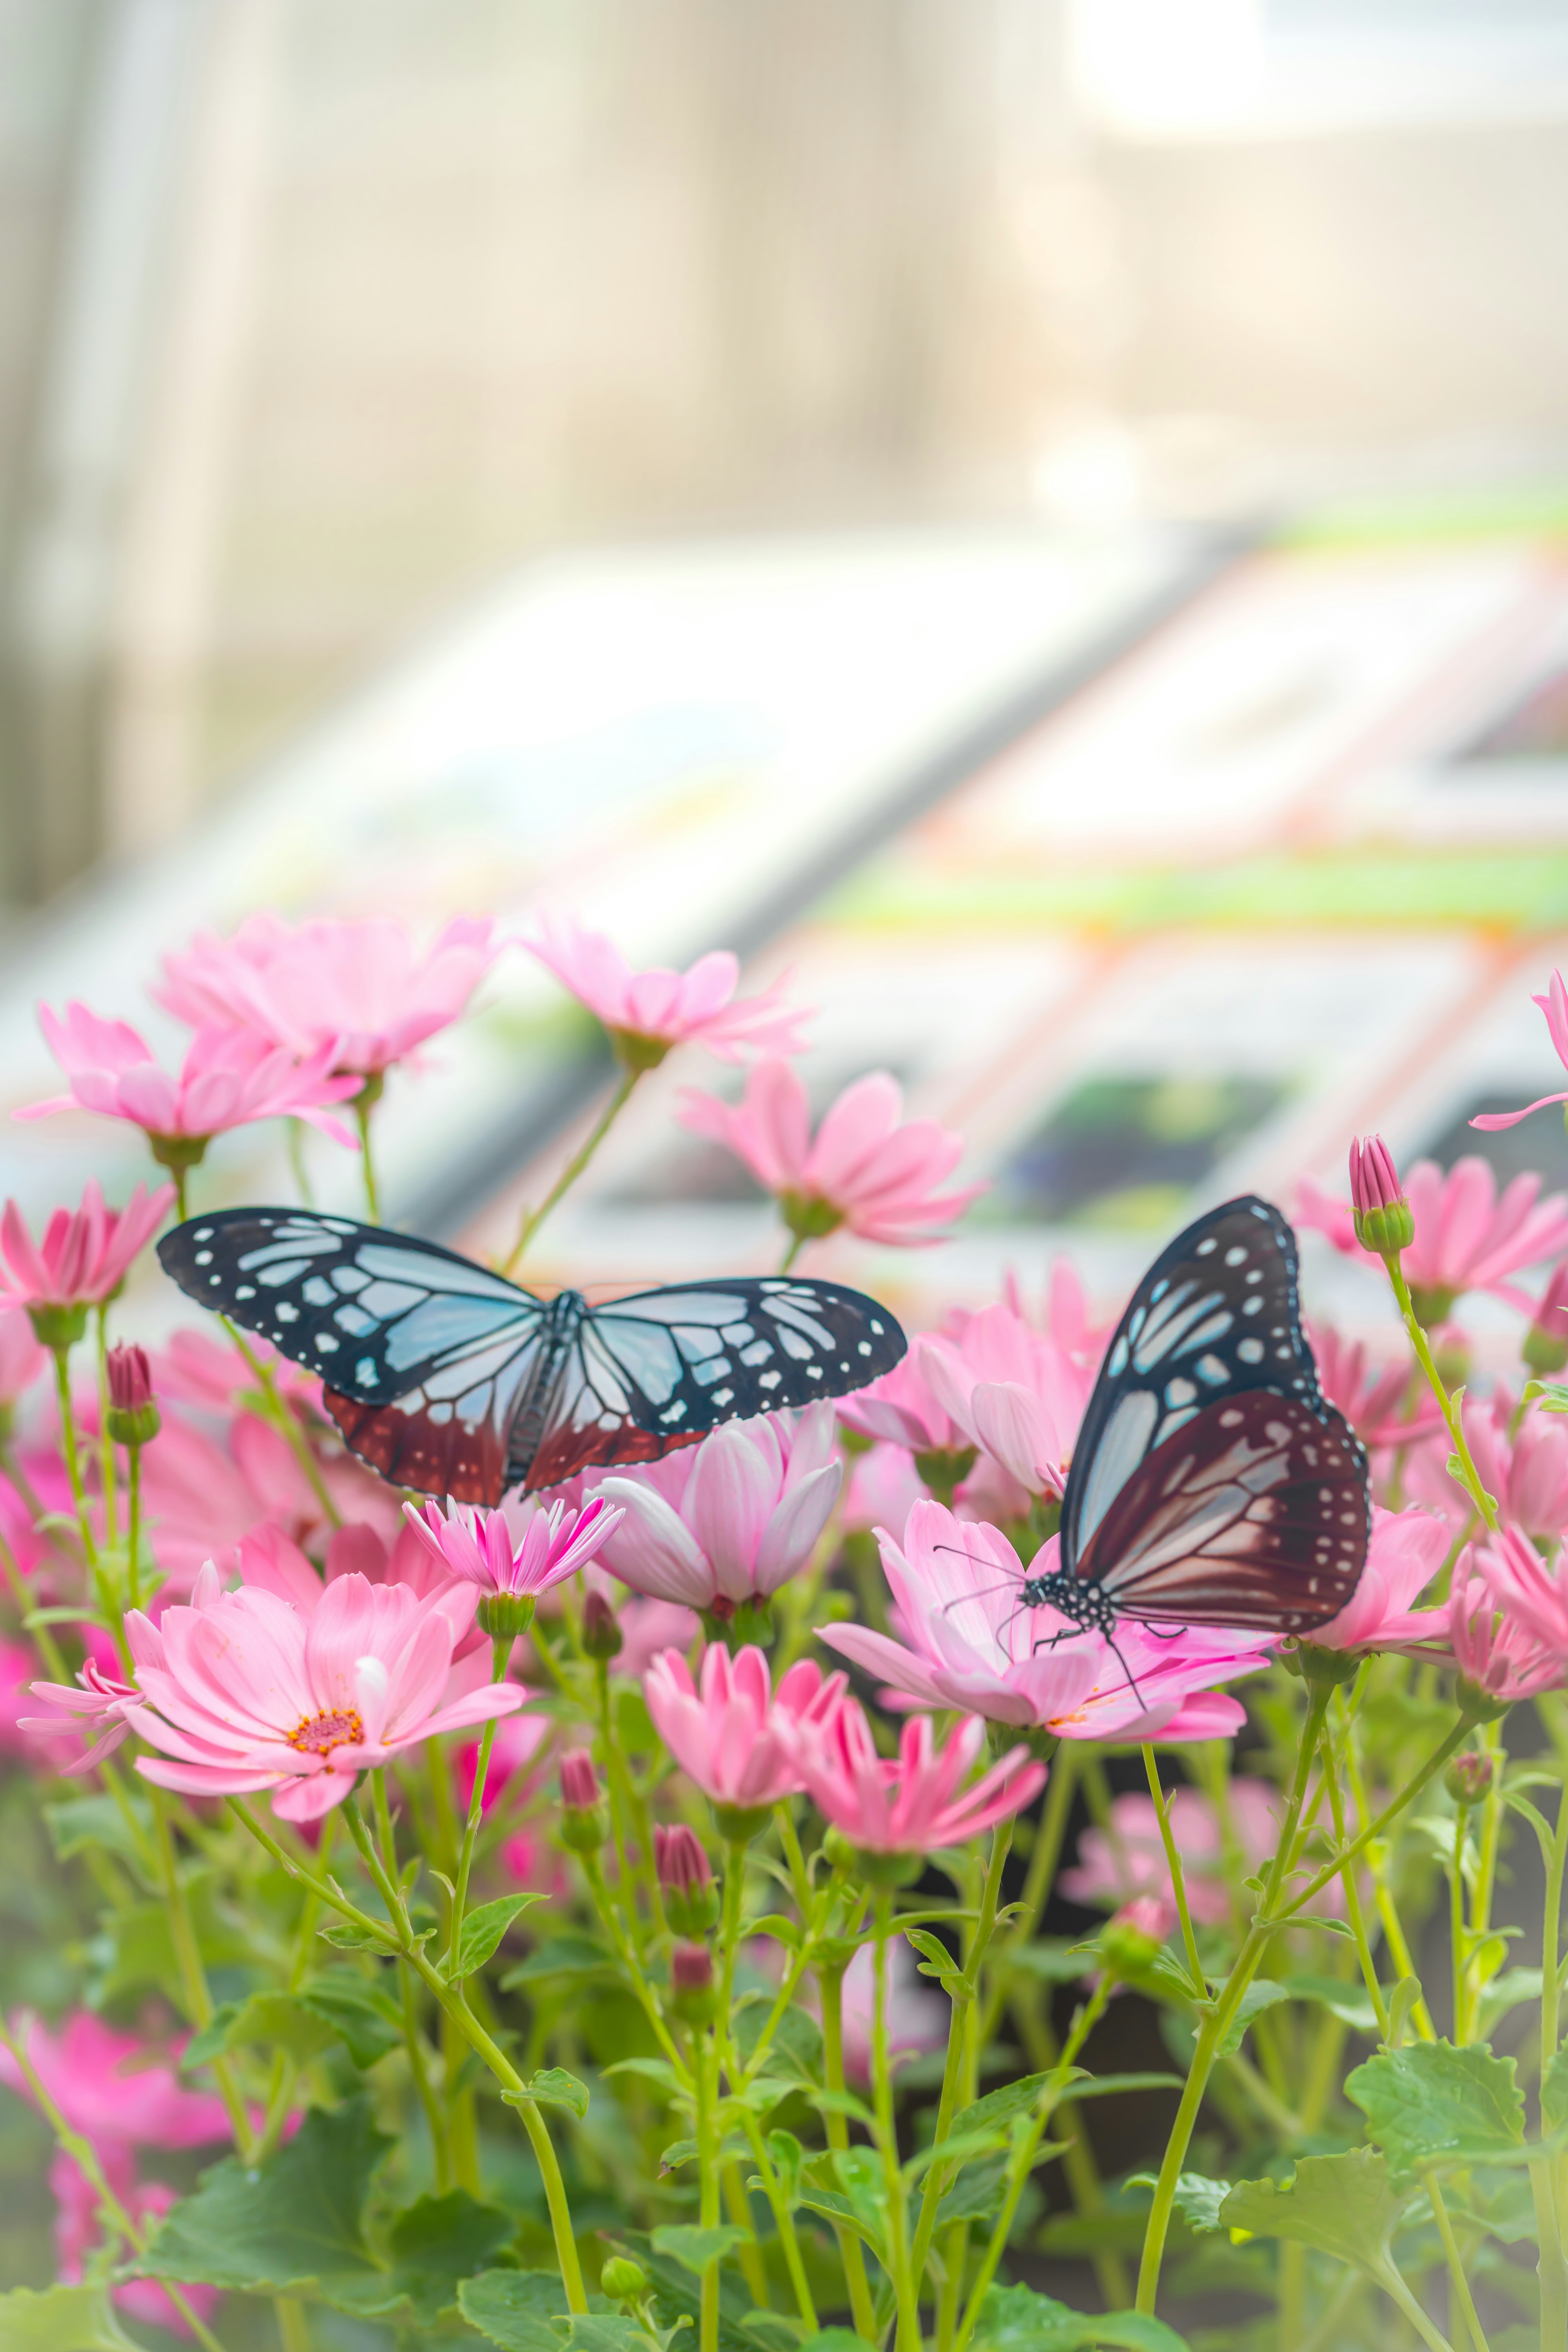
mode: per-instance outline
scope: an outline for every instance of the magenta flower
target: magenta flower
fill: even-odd
[[[840,1673],[824,1678],[814,1661],[800,1660],[784,1674],[774,1692],[765,1654],[753,1645],[742,1648],[732,1659],[722,1643],[706,1648],[696,1684],[681,1653],[669,1649],[657,1657],[644,1680],[644,1697],[655,1727],[686,1774],[714,1803],[749,1810],[769,1806],[805,1786],[792,1744],[793,1733],[803,1724],[825,1726],[843,1702],[847,1678]]]
[[[826,1819],[854,1844],[867,1852],[915,1854],[965,1843],[1029,1802],[1046,1782],[1046,1769],[1021,1745],[1014,1748],[968,1789],[963,1786],[985,1745],[985,1723],[976,1715],[963,1717],[939,1749],[929,1716],[911,1717],[902,1727],[898,1760],[887,1763],[879,1754],[867,1717],[857,1701],[846,1697],[826,1720],[813,1716],[794,1723],[787,1735],[803,1783]]]
[[[353,1573],[331,1584],[309,1617],[255,1586],[223,1593],[215,1571],[203,1570],[189,1605],[168,1608],[156,1629],[140,1611],[128,1613],[126,1625],[144,1704],[131,1711],[133,1729],[161,1755],[138,1759],[137,1769],[158,1785],[201,1796],[274,1790],[272,1811],[293,1822],[318,1819],[350,1793],[359,1773],[431,1737],[513,1712],[524,1697],[517,1687],[498,1683],[452,1697],[448,1688],[458,1625],[450,1592],[422,1601],[405,1585],[374,1586]]]
[[[1568,1067],[1568,992],[1561,971],[1553,969],[1546,995],[1534,995],[1531,1000],[1543,1013],[1551,1042],[1560,1059]],[[1492,1131],[1511,1128],[1535,1110],[1552,1104],[1568,1102],[1568,1091],[1544,1096],[1517,1112],[1503,1114],[1482,1114],[1471,1119],[1470,1124],[1479,1129]]]
[[[1349,1153],[1349,1176],[1355,1231],[1363,1246],[1379,1254],[1408,1245],[1410,1213],[1391,1151],[1380,1135],[1352,1139]]]
[[[29,1316],[22,1306],[0,1304],[0,1415],[8,1412],[37,1379],[47,1360],[47,1354],[37,1339]]]
[[[0,1288],[28,1309],[100,1304],[112,1297],[175,1199],[174,1186],[164,1184],[149,1196],[139,1183],[122,1212],[107,1210],[97,1180],[89,1180],[78,1211],[54,1210],[39,1243],[35,1244],[15,1201],[8,1201],[0,1222]]]
[[[925,1497],[925,1490],[910,1454],[902,1446],[879,1444],[850,1459],[841,1524],[846,1532],[868,1530],[885,1523],[902,1528],[914,1506]]]
[[[901,1642],[854,1623],[822,1627],[817,1637],[887,1684],[900,1700],[911,1706],[973,1712],[987,1720],[1082,1739],[1174,1741],[1231,1736],[1244,1721],[1242,1707],[1213,1688],[1269,1664],[1268,1635],[1188,1628],[1176,1642],[1161,1640],[1129,1620],[1116,1630],[1121,1660],[1100,1634],[1079,1633],[1057,1647],[1043,1646],[1069,1627],[1051,1608],[1027,1609],[1017,1599],[1026,1572],[1012,1544],[994,1527],[958,1519],[935,1501],[922,1500],[910,1511],[901,1548],[883,1528],[876,1531],[904,1637]],[[1036,1573],[1054,1567],[1055,1549],[1047,1546],[1034,1564]]]
[[[20,1730],[48,1736],[79,1732],[97,1736],[86,1752],[59,1768],[64,1777],[77,1777],[118,1748],[130,1731],[126,1710],[139,1704],[142,1696],[134,1686],[102,1670],[91,1658],[79,1670],[75,1685],[37,1681],[29,1685],[33,1696],[65,1711],[63,1715],[17,1719]]]
[[[1446,1177],[1432,1160],[1418,1161],[1410,1171],[1405,1189],[1414,1222],[1414,1240],[1403,1255],[1403,1269],[1428,1324],[1445,1319],[1456,1297],[1468,1290],[1484,1290],[1528,1310],[1533,1302],[1507,1277],[1568,1248],[1568,1194],[1538,1199],[1542,1179],[1531,1172],[1516,1177],[1499,1198],[1495,1176],[1487,1162],[1475,1157],[1460,1160]],[[1371,1265],[1380,1261],[1355,1240],[1352,1213],[1307,1179],[1298,1190],[1297,1222],[1323,1231],[1337,1249]]]
[[[888,1073],[874,1073],[849,1085],[829,1108],[813,1139],[807,1089],[797,1073],[782,1060],[767,1060],[752,1070],[739,1108],[696,1090],[682,1090],[679,1116],[687,1128],[727,1147],[778,1201],[785,1221],[800,1239],[818,1238],[842,1226],[863,1239],[902,1246],[928,1246],[946,1237],[943,1231],[986,1186],[981,1182],[944,1193],[937,1189],[952,1173],[963,1153],[963,1139],[929,1119],[901,1122],[902,1090]]]
[[[1533,1548],[1517,1535],[1511,1543],[1495,1536],[1484,1549],[1463,1554],[1456,1567],[1447,1616],[1447,1644],[1459,1676],[1497,1706],[1503,1707],[1563,1685],[1568,1679],[1568,1649],[1559,1638],[1541,1636],[1531,1617],[1552,1622],[1548,1594],[1539,1590],[1523,1556]],[[1532,1616],[1528,1618],[1519,1604],[1521,1593],[1529,1594]]]
[[[521,1528],[514,1528],[503,1509],[483,1510],[459,1503],[404,1504],[405,1517],[424,1546],[452,1575],[489,1593],[538,1596],[568,1579],[597,1554],[626,1514],[597,1496],[580,1510],[569,1509],[563,1500],[545,1507],[535,1498],[522,1512]]]
[[[522,943],[603,1024],[628,1068],[655,1067],[674,1046],[686,1042],[700,1043],[720,1058],[733,1063],[748,1053],[794,1054],[803,1049],[809,1013],[783,1003],[783,978],[759,996],[735,999],[740,965],[728,950],[704,954],[684,973],[660,966],[636,973],[608,937],[587,930],[568,916],[540,914],[541,938]]]
[[[1514,1428],[1517,1398],[1500,1381],[1488,1398],[1466,1396],[1460,1409],[1465,1435],[1483,1486],[1497,1500],[1501,1517],[1534,1537],[1556,1540],[1568,1531],[1568,1420],[1528,1408]],[[1406,1468],[1406,1485],[1413,1496],[1442,1513],[1452,1537],[1463,1533],[1470,1524],[1474,1509],[1468,1495],[1447,1472],[1447,1447],[1428,1446],[1411,1457]]]
[[[698,1444],[647,1466],[602,1479],[597,1493],[626,1514],[603,1548],[603,1565],[639,1593],[724,1615],[743,1602],[763,1601],[809,1559],[831,1513],[842,1479],[842,1464],[836,1458],[833,1407],[826,1401],[794,1416],[777,1415],[723,1426]]]
[[[996,1305],[969,1318],[957,1338],[922,1334],[913,1349],[923,1378],[955,1425],[1027,1496],[1060,1497],[1065,1489],[1066,1471],[1095,1376],[1090,1367],[1019,1319],[1005,1306]]]
[[[1520,1526],[1505,1524],[1501,1530],[1473,1549],[1471,1563],[1508,1622],[1555,1654],[1561,1666],[1568,1658],[1568,1585],[1562,1549],[1550,1567]]]
[[[228,939],[201,932],[184,953],[164,956],[164,982],[152,992],[164,1008],[197,1030],[245,1030],[307,1063],[323,1053],[331,1070],[376,1076],[459,1018],[499,952],[491,919],[454,919],[422,957],[405,925],[390,918],[348,920],[317,918],[292,928],[273,913],[258,912]]]
[[[1071,1903],[1123,1913],[1137,1905],[1136,1922],[1163,1942],[1179,1924],[1173,1883],[1152,1797],[1142,1792],[1128,1792],[1112,1799],[1109,1830],[1089,1826],[1079,1836],[1077,1863],[1058,1876],[1058,1889]],[[1190,1915],[1200,1925],[1222,1925],[1230,1917],[1230,1902],[1224,1877],[1224,1839],[1219,1818],[1208,1799],[1192,1788],[1177,1787],[1166,1798],[1169,1821],[1181,1857]],[[1247,1869],[1255,1870],[1275,1852],[1281,1821],[1279,1795],[1257,1777],[1238,1774],[1229,1781],[1226,1795],[1230,1826]]]
[[[1369,1366],[1365,1344],[1349,1340],[1329,1326],[1309,1320],[1306,1328],[1323,1395],[1342,1413],[1368,1451],[1419,1444],[1444,1427],[1440,1408],[1424,1384],[1412,1409],[1409,1404],[1411,1376],[1408,1362],[1396,1362],[1379,1370]]]
[[[62,1022],[47,1005],[39,1008],[40,1025],[68,1081],[68,1092],[17,1110],[12,1116],[28,1120],[79,1108],[139,1126],[154,1144],[203,1145],[216,1134],[272,1117],[291,1116],[309,1121],[345,1145],[354,1141],[349,1130],[324,1108],[360,1091],[356,1076],[332,1075],[334,1054],[331,1041],[304,1059],[247,1031],[200,1030],[188,1048],[177,1078],[163,1071],[140,1034],[126,1023],[102,1020],[74,1001]]]
[[[1441,1611],[1414,1611],[1412,1602],[1440,1570],[1450,1549],[1451,1533],[1443,1519],[1415,1505],[1396,1514],[1373,1506],[1372,1535],[1365,1567],[1349,1602],[1327,1623],[1310,1635],[1312,1645],[1337,1650],[1398,1648],[1425,1639],[1442,1627]]]

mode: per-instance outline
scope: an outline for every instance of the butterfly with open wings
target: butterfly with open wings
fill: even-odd
[[[242,1208],[186,1221],[157,1244],[162,1265],[191,1297],[270,1341],[281,1353],[323,1378],[326,1405],[349,1447],[390,1481],[419,1491],[494,1507],[509,1488],[546,1489],[586,1468],[647,1462],[698,1440],[721,1423],[855,1391],[892,1367],[907,1350],[901,1328],[878,1302],[841,1286],[792,1277],[726,1278],[656,1289],[594,1307],[574,1289],[544,1300],[442,1246],[344,1218],[282,1208]]]
[[[1054,1608],[1074,1630],[1091,1629],[1111,1639],[1121,1616],[1158,1626],[1253,1627],[1308,1637],[1346,1604],[1364,1568],[1372,1522],[1365,1454],[1347,1423],[1323,1398],[1299,1313],[1297,1247],[1289,1226],[1272,1204],[1249,1195],[1223,1204],[1190,1226],[1151,1265],[1116,1328],[1084,1418],[1063,1497],[1058,1568],[1019,1582],[1020,1606]]]

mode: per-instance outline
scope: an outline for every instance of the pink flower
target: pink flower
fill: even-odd
[[[739,963],[728,950],[704,954],[684,973],[660,966],[636,973],[609,938],[584,929],[569,916],[540,914],[541,938],[522,942],[605,1027],[628,1067],[654,1067],[673,1046],[687,1042],[700,1043],[722,1060],[736,1062],[746,1053],[794,1054],[803,1049],[807,1012],[783,1003],[784,979],[756,997],[735,999]]]
[[[1337,1615],[1309,1636],[1312,1645],[1337,1650],[1395,1648],[1430,1635],[1442,1612],[1413,1611],[1414,1600],[1441,1570],[1450,1546],[1450,1530],[1442,1519],[1415,1506],[1396,1514],[1373,1506],[1372,1536],[1365,1565],[1352,1596]]]
[[[639,1681],[658,1654],[668,1647],[687,1650],[702,1631],[700,1617],[684,1605],[628,1593],[627,1588],[595,1563],[584,1572],[584,1589],[600,1591],[615,1610],[624,1643],[614,1663],[613,1672]]]
[[[1018,1598],[1026,1572],[1012,1545],[993,1527],[960,1520],[936,1502],[923,1499],[910,1511],[901,1549],[883,1528],[877,1533],[905,1638],[901,1643],[855,1623],[822,1627],[818,1637],[887,1684],[911,1706],[973,1712],[988,1720],[1085,1739],[1175,1740],[1231,1736],[1245,1718],[1241,1707],[1212,1688],[1268,1664],[1268,1637],[1189,1628],[1177,1642],[1161,1640],[1129,1620],[1116,1629],[1121,1660],[1102,1636],[1084,1632],[1051,1647],[1052,1638],[1071,1632],[1067,1621],[1048,1607],[1028,1610]],[[1055,1540],[1033,1562],[1033,1573],[1049,1572],[1056,1562]]]
[[[1380,1370],[1369,1366],[1364,1343],[1348,1339],[1329,1326],[1309,1320],[1306,1328],[1323,1395],[1342,1414],[1368,1451],[1418,1444],[1444,1427],[1440,1409],[1423,1381],[1413,1406],[1410,1402],[1412,1381],[1408,1361],[1397,1362]]]
[[[449,1593],[421,1601],[405,1585],[374,1585],[353,1573],[330,1585],[309,1617],[254,1586],[222,1593],[215,1571],[203,1570],[189,1605],[168,1608],[156,1629],[141,1612],[130,1612],[125,1622],[145,1704],[132,1711],[133,1728],[162,1755],[138,1760],[137,1769],[159,1785],[202,1796],[273,1790],[273,1812],[294,1822],[318,1819],[350,1792],[359,1773],[433,1736],[515,1711],[524,1695],[513,1685],[493,1685],[448,1698],[456,1632]]]
[[[98,1305],[113,1296],[145,1244],[152,1238],[175,1198],[173,1185],[163,1184],[149,1196],[139,1183],[122,1212],[107,1210],[97,1180],[88,1181],[78,1211],[54,1210],[39,1244],[34,1244],[16,1202],[8,1201],[0,1222],[0,1287],[26,1307]]]
[[[896,1366],[863,1389],[837,1401],[837,1416],[847,1426],[866,1437],[906,1447],[914,1453],[967,1451],[970,1442],[939,1403],[920,1366],[918,1343]]]
[[[588,1811],[597,1805],[601,1792],[592,1753],[585,1748],[563,1750],[559,1762],[560,1789],[563,1806],[573,1811]]]
[[[914,1507],[926,1494],[910,1454],[901,1445],[877,1444],[850,1459],[842,1522],[845,1532],[868,1530],[884,1522],[901,1527]]]
[[[1408,1173],[1406,1193],[1414,1221],[1414,1243],[1404,1251],[1403,1269],[1412,1289],[1424,1294],[1425,1320],[1443,1321],[1455,1297],[1468,1290],[1484,1290],[1529,1309],[1532,1301],[1506,1277],[1568,1248],[1568,1195],[1555,1194],[1538,1201],[1542,1179],[1531,1172],[1516,1177],[1499,1198],[1495,1176],[1486,1160],[1472,1157],[1460,1160],[1446,1176],[1430,1160],[1417,1162]],[[1297,1223],[1322,1230],[1340,1252],[1375,1265],[1379,1259],[1355,1241],[1352,1212],[1308,1180],[1299,1188]]]
[[[952,2008],[947,1998],[917,1976],[913,1955],[908,1944],[900,1937],[886,1946],[886,2019],[890,2063],[895,2070],[900,2063],[946,2046]],[[862,1944],[845,1970],[840,1992],[844,2070],[850,2080],[866,2084],[871,2078],[875,2010],[875,1947]]]
[[[938,1748],[929,1716],[912,1717],[902,1727],[897,1762],[884,1762],[878,1752],[868,1719],[858,1702],[846,1698],[826,1719],[809,1717],[791,1727],[788,1737],[802,1780],[823,1816],[858,1847],[878,1853],[920,1853],[964,1843],[1029,1802],[1045,1783],[1046,1769],[1022,1745],[1014,1748],[967,1790],[962,1786],[981,1754],[986,1737],[983,1718],[969,1715],[955,1724],[943,1748]]]
[[[484,1511],[458,1503],[404,1504],[405,1517],[419,1540],[451,1574],[489,1593],[537,1595],[567,1580],[596,1555],[626,1514],[597,1496],[580,1510],[569,1509],[563,1500],[545,1507],[535,1499],[516,1533],[501,1510]]]
[[[1027,1495],[1062,1496],[1067,1467],[1095,1377],[1090,1368],[997,1304],[970,1318],[958,1339],[922,1334],[914,1349],[923,1378],[955,1425]]]
[[[729,1148],[779,1202],[787,1223],[803,1238],[820,1237],[842,1225],[867,1241],[921,1247],[945,1239],[943,1231],[986,1186],[981,1182],[944,1193],[936,1189],[955,1169],[964,1149],[963,1139],[928,1119],[901,1123],[902,1089],[888,1073],[874,1073],[851,1084],[829,1108],[813,1139],[807,1089],[797,1073],[783,1061],[769,1059],[751,1071],[740,1107],[690,1089],[682,1091],[679,1116],[685,1126]]]
[[[1507,1621],[1557,1654],[1560,1664],[1568,1658],[1568,1582],[1564,1576],[1564,1556],[1560,1549],[1554,1564],[1550,1568],[1520,1527],[1505,1525],[1499,1533],[1473,1549],[1472,1564]]]
[[[458,1019],[499,952],[490,919],[455,919],[421,958],[405,925],[386,917],[354,921],[317,918],[292,928],[273,913],[253,914],[230,939],[200,932],[186,951],[163,958],[164,982],[153,994],[167,1010],[196,1029],[247,1030],[304,1061],[324,1052],[332,1071],[376,1075]]]
[[[115,1750],[129,1734],[126,1708],[140,1702],[142,1693],[89,1660],[79,1670],[75,1685],[39,1681],[30,1683],[31,1695],[66,1711],[63,1717],[18,1719],[19,1730],[54,1737],[77,1730],[98,1735],[86,1752],[59,1768],[65,1777],[77,1777]]]
[[[227,1415],[245,1401],[258,1396],[256,1376],[233,1343],[194,1329],[174,1330],[164,1348],[153,1353],[152,1363],[155,1385],[161,1396],[206,1412]],[[247,1345],[258,1361],[270,1369],[276,1385],[297,1409],[307,1409],[324,1422],[321,1381],[278,1355],[259,1335],[247,1335]]]
[[[1560,970],[1552,970],[1547,995],[1532,995],[1532,1002],[1542,1010],[1546,1021],[1550,1039],[1561,1061],[1568,1067],[1568,992]],[[1511,1128],[1535,1110],[1552,1103],[1568,1102],[1568,1093],[1556,1093],[1543,1097],[1517,1112],[1507,1114],[1482,1114],[1471,1119],[1470,1124],[1479,1129],[1494,1131]]]
[[[1363,1216],[1379,1210],[1395,1207],[1405,1196],[1392,1155],[1381,1135],[1352,1139],[1348,1158],[1352,1210]]]
[[[1091,1317],[1088,1297],[1077,1269],[1065,1255],[1053,1261],[1037,1328],[1062,1350],[1097,1368],[1116,1319],[1098,1325]],[[1003,1303],[1020,1322],[1031,1322],[1016,1274],[1010,1268],[1003,1276]]]
[[[839,1491],[843,1465],[835,1457],[833,1405],[824,1401],[792,1417],[778,1415],[723,1426],[697,1445],[642,1469],[602,1479],[597,1492],[626,1513],[602,1550],[603,1564],[637,1591],[702,1611],[767,1598],[805,1563],[819,1540]]]
[[[0,1414],[7,1413],[41,1373],[47,1360],[47,1353],[37,1340],[30,1318],[21,1305],[0,1304]]]
[[[57,2202],[56,2242],[58,2257],[58,2278],[61,2284],[79,2284],[85,2277],[86,2257],[99,2246],[101,2236],[98,2193],[72,2158],[59,2150],[51,2161],[47,2179]],[[132,2219],[143,2223],[159,2220],[178,2201],[179,2191],[164,2182],[137,2180],[130,2154],[113,2147],[99,2153],[106,2182]],[[113,2304],[134,2318],[187,2339],[193,2332],[161,2282],[134,2278],[111,2289]],[[193,2284],[181,2287],[182,2297],[195,2318],[208,2320],[221,2298],[216,2288]]]
[[[1460,1677],[1490,1700],[1503,1707],[1568,1682],[1568,1653],[1558,1640],[1542,1639],[1520,1607],[1520,1593],[1529,1593],[1534,1612],[1543,1612],[1547,1596],[1536,1590],[1526,1573],[1525,1553],[1531,1549],[1521,1537],[1506,1546],[1495,1537],[1481,1554],[1463,1554],[1456,1568],[1447,1616],[1448,1646]],[[1471,1574],[1472,1565],[1483,1572]]]
[[[1568,1365],[1568,1260],[1562,1260],[1552,1270],[1542,1294],[1535,1305],[1530,1328],[1521,1345],[1521,1353],[1528,1368],[1539,1377],[1560,1372]]]
[[[545,1785],[552,1724],[549,1717],[521,1712],[498,1723],[491,1748],[482,1808],[486,1820],[501,1805],[509,1822],[534,1809]],[[502,1838],[497,1853],[500,1865],[510,1884],[553,1895],[564,1893],[566,1883],[560,1855],[546,1842],[540,1823],[510,1829]],[[465,1813],[471,1799],[479,1749],[478,1741],[468,1741],[457,1750],[456,1768],[459,1803]]]
[[[681,1654],[670,1649],[655,1660],[644,1681],[644,1696],[654,1725],[689,1778],[717,1804],[750,1809],[770,1806],[805,1785],[790,1742],[800,1723],[826,1724],[843,1701],[847,1678],[837,1673],[825,1679],[813,1661],[797,1661],[773,1691],[766,1656],[756,1647],[742,1647],[732,1659],[722,1643],[712,1643],[704,1653],[696,1684]]]
[[[41,1760],[35,1733],[49,1733],[69,1727],[57,1717],[39,1723],[23,1714],[36,1669],[36,1659],[26,1643],[0,1638],[0,1749],[36,1765]]]
[[[177,1079],[161,1069],[142,1038],[128,1024],[100,1020],[79,1003],[71,1003],[62,1022],[47,1006],[40,1007],[40,1026],[69,1081],[68,1091],[13,1113],[26,1120],[77,1108],[132,1122],[154,1140],[198,1141],[255,1121],[282,1116],[301,1118],[346,1145],[354,1141],[348,1129],[323,1108],[359,1091],[359,1080],[350,1076],[333,1076],[331,1044],[304,1060],[247,1031],[200,1030],[188,1048]]]
[[[1516,1398],[1500,1381],[1487,1399],[1467,1396],[1460,1409],[1467,1441],[1483,1487],[1497,1499],[1501,1517],[1515,1523],[1532,1537],[1557,1538],[1568,1531],[1568,1421],[1528,1407],[1515,1428]],[[1468,1528],[1473,1511],[1468,1496],[1447,1473],[1446,1446],[1426,1448],[1407,1465],[1406,1480],[1412,1496],[1441,1511],[1453,1536]]]
[[[1152,1797],[1140,1791],[1116,1796],[1110,1809],[1110,1830],[1089,1827],[1080,1834],[1077,1864],[1058,1874],[1058,1890],[1073,1903],[1121,1912],[1140,1904],[1139,1924],[1163,1942],[1179,1924],[1173,1885]],[[1220,1821],[1208,1799],[1192,1788],[1178,1787],[1165,1800],[1173,1839],[1182,1857],[1184,1880],[1191,1917],[1200,1925],[1221,1925],[1231,1916],[1224,1873],[1224,1840]],[[1281,1812],[1277,1793],[1256,1777],[1237,1775],[1227,1784],[1226,1801],[1230,1823],[1245,1869],[1254,1870],[1276,1850]]]

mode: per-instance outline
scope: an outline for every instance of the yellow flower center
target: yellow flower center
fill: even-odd
[[[320,1713],[312,1717],[301,1719],[294,1731],[289,1735],[289,1743],[301,1752],[325,1755],[342,1745],[362,1743],[364,1736],[362,1718],[356,1710],[350,1709]]]

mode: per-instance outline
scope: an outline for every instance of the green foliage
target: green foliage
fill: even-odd
[[[1184,2339],[1160,2319],[1131,2310],[1085,2315],[1024,2285],[991,2287],[982,2306],[973,2341],[986,2352],[1187,2352]]]
[[[1459,2048],[1440,2041],[1378,2053],[1346,2077],[1346,2094],[1366,2115],[1368,2134],[1388,2157],[1391,2179],[1405,2179],[1432,2163],[1465,2164],[1506,2158],[1523,2146],[1524,2107],[1512,2058],[1500,2059],[1478,2045]]]
[[[456,1958],[450,1965],[445,1957],[440,1963],[440,1974],[454,1980],[474,1973],[489,1961],[516,1916],[542,1897],[533,1892],[509,1894],[465,1913]]]
[[[683,2225],[665,2225],[651,2231],[651,2242],[656,2252],[668,2256],[699,2277],[746,2239],[747,2231],[731,2224],[704,2228]]]
[[[119,2325],[106,2289],[100,2285],[57,2286],[37,2294],[21,2288],[0,2296],[0,2352],[138,2352],[133,2341]]]
[[[1410,2200],[1392,2184],[1384,2158],[1369,2150],[1355,2150],[1334,2156],[1302,2158],[1289,2187],[1281,2188],[1271,2179],[1243,2182],[1231,2189],[1219,2206],[1217,2218],[1223,2226],[1295,2242],[1349,2263],[1380,2280],[1392,2265],[1391,2241]]]

